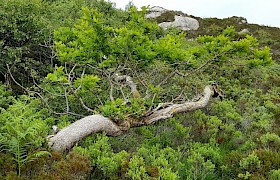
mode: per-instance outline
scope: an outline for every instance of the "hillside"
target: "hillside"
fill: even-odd
[[[193,17],[181,12],[166,10],[160,7],[149,9],[143,7],[141,11],[132,6],[126,10],[116,9],[112,3],[102,0],[83,1],[79,0],[54,0],[50,1],[36,0],[4,0],[0,7],[0,179],[51,179],[55,180],[60,179],[134,179],[198,180],[235,179],[280,179],[280,50],[280,29],[248,23],[244,17],[234,17],[223,19]]]
[[[247,29],[251,35],[255,37],[259,40],[260,46],[269,46],[271,49],[272,55],[275,60],[280,59],[280,50],[279,52],[280,44],[280,28],[261,25],[248,23],[245,17],[239,17],[235,16],[227,18],[222,19],[214,18],[202,18],[187,14],[183,12],[179,11],[165,10],[167,11],[160,15],[159,17],[155,18],[158,23],[174,21],[174,16],[177,15],[189,17],[196,19],[199,23],[199,29],[192,31],[190,31],[186,34],[188,38],[195,38],[200,35],[212,35],[216,36],[220,34],[226,27],[230,26],[234,26],[237,32]]]

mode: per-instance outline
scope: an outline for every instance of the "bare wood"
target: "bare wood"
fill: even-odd
[[[112,120],[101,115],[93,115],[85,117],[77,121],[63,129],[53,136],[49,137],[49,147],[56,151],[63,151],[70,148],[74,146],[76,142],[93,133],[100,132],[105,132],[111,136],[117,136],[121,134],[130,128],[140,126],[149,125],[161,120],[167,119],[171,117],[176,114],[186,112],[193,111],[205,107],[208,103],[211,97],[214,93],[214,90],[212,86],[206,86],[204,90],[204,94],[200,100],[195,102],[187,102],[180,104],[166,104],[160,105],[151,112],[145,115],[141,118],[136,120],[133,119],[125,120],[120,124],[115,124]]]
[[[217,58],[216,54],[213,58],[208,60],[203,64],[199,67],[190,72],[186,74],[181,73],[179,70],[175,70],[174,72],[178,75],[182,76],[183,77],[187,77],[197,72],[213,61],[216,60],[216,56]]]
[[[204,95],[199,101],[193,102],[186,102],[182,104],[172,104],[165,108],[154,111],[152,114],[145,118],[144,122],[147,125],[154,123],[160,120],[162,120],[173,117],[173,115],[180,113],[192,111],[203,108],[207,105],[210,99],[213,94],[212,87],[210,86],[206,86],[204,90]]]
[[[105,132],[109,135],[114,136],[120,135],[122,132],[118,126],[108,118],[104,117],[101,115],[92,115],[83,118],[71,124],[65,128],[60,131],[52,137],[49,138],[49,142],[48,144],[50,148],[56,151],[63,151],[67,149],[69,149],[75,145],[75,143],[94,132]]]

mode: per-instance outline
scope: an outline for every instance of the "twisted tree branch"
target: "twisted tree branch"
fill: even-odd
[[[60,131],[52,137],[49,138],[48,146],[52,149],[56,151],[63,151],[67,149],[69,149],[75,145],[75,143],[94,132],[105,132],[109,135],[114,136],[120,135],[122,132],[120,129],[114,122],[107,118],[100,115],[92,115],[83,118],[71,124],[65,128]]]
[[[212,86],[205,86],[204,93],[200,100],[193,102],[187,102],[180,104],[166,104],[163,106],[159,106],[150,113],[142,116],[142,118],[136,120],[132,119],[126,120],[121,124],[117,125],[112,120],[101,115],[94,115],[88,116],[77,121],[63,129],[61,131],[49,138],[49,147],[56,151],[63,151],[70,148],[75,145],[75,143],[87,136],[93,133],[100,132],[105,132],[111,136],[117,136],[123,133],[127,129],[134,127],[148,125],[152,124],[160,120],[163,120],[171,117],[176,114],[181,113],[192,111],[203,108],[208,104],[211,97],[215,92],[215,88]],[[125,76],[118,79],[124,79],[127,81],[132,80],[126,76]],[[125,123],[128,128],[122,127]]]

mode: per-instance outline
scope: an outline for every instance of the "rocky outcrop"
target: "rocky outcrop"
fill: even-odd
[[[150,8],[147,14],[146,13],[146,18],[156,18],[160,16],[165,12],[167,11],[167,10],[163,8],[158,6],[153,6],[155,7]]]
[[[190,30],[197,30],[199,27],[199,23],[196,19],[188,17],[178,16],[175,15],[175,20],[172,22],[163,22],[158,25],[164,29],[167,29],[171,27],[175,27],[185,31]]]
[[[239,35],[243,35],[250,34],[250,31],[248,29],[244,29],[239,32],[238,33]]]
[[[148,13],[146,14],[146,18],[152,18],[156,19],[159,23],[159,26],[163,28],[164,29],[172,28],[173,27],[178,28],[184,31],[191,30],[197,30],[199,27],[199,23],[196,19],[189,17],[185,14],[181,12],[177,11],[170,11],[161,7],[157,6],[154,6],[148,10]]]

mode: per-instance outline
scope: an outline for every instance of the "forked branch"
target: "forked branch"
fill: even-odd
[[[115,77],[115,81],[119,82],[123,82],[127,84],[131,89],[131,92],[134,98],[140,98],[141,96],[137,89],[137,85],[135,84],[130,76],[126,75],[121,75],[115,74],[114,77]]]
[[[111,136],[117,136],[123,133],[125,128],[123,128],[121,124],[117,124],[112,120],[101,115],[92,115],[81,119],[68,126],[57,133],[53,137],[49,138],[49,147],[56,151],[63,151],[69,149],[73,146],[80,140],[89,135],[93,133],[100,132],[105,132]],[[176,114],[181,113],[192,111],[203,108],[209,103],[211,96],[215,94],[216,89],[212,86],[205,86],[204,93],[198,101],[194,102],[187,102],[180,104],[166,104],[166,106],[159,106],[148,114],[142,116],[142,118],[137,119],[122,120],[125,122],[121,123],[131,128],[132,127],[148,125],[152,124],[160,120],[168,119],[169,118]],[[130,83],[132,89],[137,91],[136,87],[128,76],[117,76],[119,80],[124,80]]]

